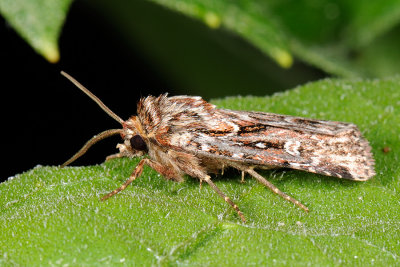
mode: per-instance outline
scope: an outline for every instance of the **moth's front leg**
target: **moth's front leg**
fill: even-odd
[[[129,149],[126,144],[118,144],[116,147],[118,148],[120,152],[110,155],[106,157],[106,161],[113,159],[127,157],[133,158],[134,157],[139,157],[144,155],[143,151],[137,151],[133,152],[132,149]]]
[[[128,179],[118,188],[114,190],[108,194],[102,197],[101,200],[103,201],[118,193],[123,190],[137,178],[140,176],[143,170],[143,166],[146,164],[147,165],[169,179],[173,179],[174,177],[178,177],[176,172],[171,168],[166,167],[155,161],[147,158],[143,158],[139,163]]]
[[[120,153],[116,153],[108,156],[107,156],[105,160],[108,161],[112,159],[121,158],[125,157],[127,156]]]

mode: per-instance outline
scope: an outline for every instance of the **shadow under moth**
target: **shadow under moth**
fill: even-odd
[[[375,175],[374,161],[368,141],[363,138],[356,125],[349,123],[319,120],[270,113],[219,109],[199,97],[185,96],[176,96],[168,97],[166,93],[157,97],[149,96],[141,99],[137,106],[137,114],[124,121],[106,106],[86,88],[65,72],[60,72],[92,99],[109,115],[122,125],[122,129],[107,130],[93,137],[73,156],[60,167],[68,165],[84,154],[95,143],[110,136],[119,134],[124,142],[117,145],[119,152],[106,158],[135,157],[148,156],[143,158],[123,185],[101,198],[104,200],[120,192],[141,175],[144,165],[148,165],[167,179],[182,182],[185,174],[199,179],[200,183],[205,182],[226,202],[235,210],[243,222],[247,221],[239,208],[232,200],[213,183],[209,174],[222,172],[226,168],[235,168],[242,172],[242,180],[246,172],[275,193],[307,212],[308,208],[297,200],[281,191],[258,173],[255,169],[288,168],[358,181],[368,180]]]

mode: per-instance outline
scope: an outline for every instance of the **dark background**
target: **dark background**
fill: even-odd
[[[213,37],[218,36],[214,50],[224,51],[224,40],[235,39],[235,44],[265,61],[266,67],[259,73],[243,64],[243,70],[237,69],[235,73],[217,74],[219,80],[211,82],[207,91],[196,90],[197,83],[190,85],[191,76],[182,82],[144,55],[142,47],[128,44],[124,38],[100,12],[93,10],[83,2],[78,1],[72,5],[59,41],[61,58],[59,63],[51,64],[35,52],[0,16],[0,58],[2,67],[1,76],[2,98],[1,96],[2,132],[1,143],[3,162],[0,174],[0,181],[39,165],[60,165],[76,152],[92,136],[106,129],[119,128],[119,124],[102,111],[97,105],[60,74],[61,69],[68,72],[101,99],[106,105],[123,119],[135,114],[138,99],[149,94],[156,95],[166,92],[177,94],[202,95],[206,100],[224,95],[264,95],[289,88],[304,82],[321,78],[325,75],[297,61],[291,70],[280,69],[277,65],[245,42],[223,30],[216,32],[199,23],[183,16],[179,16],[150,3],[146,3],[141,12],[152,12],[168,18],[173,16],[178,23],[188,25],[188,35],[180,33],[178,42],[182,45],[176,48],[179,54],[183,47],[191,47],[191,38],[189,34],[195,28],[202,34]],[[77,161],[74,165],[84,165],[102,163],[106,156],[117,152],[115,146],[121,139],[117,136],[103,141],[92,147],[86,155]],[[227,57],[242,67],[240,55],[231,55],[228,48]],[[215,71],[223,71],[225,63],[227,69],[232,69],[232,62],[222,62]],[[280,76],[279,80],[268,78],[268,68],[274,69],[274,76]],[[183,51],[183,55],[198,55],[198,51]],[[301,73],[304,68],[304,76],[292,77],[292,73]],[[206,74],[215,64],[207,65],[205,61]],[[173,31],[166,22],[164,31]],[[158,36],[156,26],[153,35]],[[243,73],[243,81],[237,81]],[[197,78],[200,73],[192,73]],[[197,47],[206,47],[200,43]],[[231,84],[239,84],[236,88]],[[206,83],[208,78],[204,77]]]

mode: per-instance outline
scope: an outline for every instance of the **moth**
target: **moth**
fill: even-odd
[[[113,129],[107,130],[93,137],[73,156],[60,167],[67,166],[85,153],[92,145],[105,138],[118,134],[123,138],[123,143],[116,145],[120,152],[106,158],[143,157],[124,184],[100,199],[105,200],[123,190],[141,175],[145,164],[169,180],[183,182],[185,174],[199,179],[200,183],[205,182],[226,202],[235,210],[242,221],[246,222],[244,215],[232,200],[214,184],[209,174],[222,172],[226,168],[234,168],[242,172],[242,178],[248,174],[277,194],[307,212],[308,208],[297,200],[280,190],[258,173],[255,169],[287,168],[358,181],[368,180],[375,175],[373,156],[368,141],[364,138],[355,124],[311,119],[270,113],[219,109],[199,97],[187,96],[174,96],[170,97],[166,94],[142,98],[137,105],[137,114],[124,121],[113,112],[85,87],[65,72],[60,72],[99,105],[105,112],[122,125],[122,129]]]

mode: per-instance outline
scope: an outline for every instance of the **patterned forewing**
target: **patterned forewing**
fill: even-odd
[[[265,166],[285,167],[317,173],[325,175],[356,180],[367,180],[375,174],[373,168],[374,163],[368,143],[354,124],[338,122],[316,120],[270,113],[237,111],[217,109],[200,98],[182,97],[178,98],[169,98],[170,103],[178,103],[183,106],[179,110],[175,104],[175,114],[169,113],[168,122],[164,123],[169,127],[159,127],[156,140],[161,143],[164,147],[187,152],[211,159],[222,159],[226,162],[239,162],[260,167]]]

